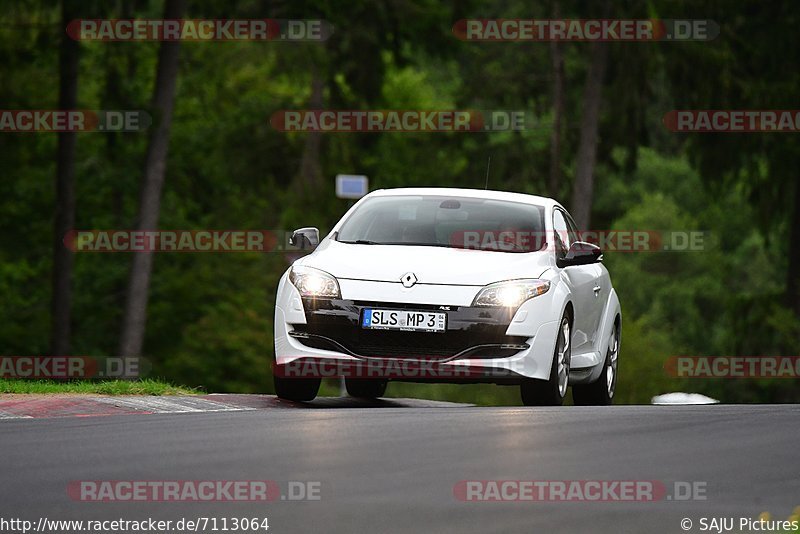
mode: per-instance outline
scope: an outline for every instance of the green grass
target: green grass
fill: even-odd
[[[116,380],[100,381],[87,381],[24,380],[14,379],[0,379],[0,393],[13,394],[92,394],[115,395],[187,395],[200,393],[196,390],[179,386],[175,386],[166,382],[149,379],[133,381]]]

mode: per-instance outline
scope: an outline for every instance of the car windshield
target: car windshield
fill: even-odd
[[[542,249],[546,244],[544,229],[544,210],[542,206],[516,202],[488,199],[440,196],[409,196],[377,196],[366,200],[343,222],[336,237],[338,242],[364,244],[432,246],[517,253],[534,252]]]

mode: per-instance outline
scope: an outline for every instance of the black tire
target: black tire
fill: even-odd
[[[565,313],[560,323],[551,368],[549,380],[527,379],[520,385],[520,389],[522,401],[525,406],[558,406],[562,405],[567,392],[569,373],[569,366],[571,358],[571,326],[569,318]],[[564,383],[564,376],[559,374],[559,357],[565,365],[566,383]]]
[[[617,366],[619,351],[619,341],[620,337],[619,326],[615,324],[614,331],[615,337],[611,347],[607,352],[601,375],[595,382],[584,385],[575,385],[572,389],[573,401],[575,405],[589,406],[612,405],[617,379]],[[611,366],[613,372],[608,372]]]
[[[345,385],[347,392],[351,397],[362,398],[375,398],[382,397],[385,393],[387,386],[387,380],[365,379],[345,378]]]
[[[274,384],[276,395],[282,399],[294,401],[311,401],[316,397],[320,387],[321,382],[321,378],[286,378],[274,376]]]

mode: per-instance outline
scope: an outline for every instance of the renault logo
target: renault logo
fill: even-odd
[[[401,278],[402,285],[406,288],[411,288],[416,284],[418,280],[415,274],[411,272],[404,274]]]

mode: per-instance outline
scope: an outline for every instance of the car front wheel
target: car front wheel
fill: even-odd
[[[347,392],[351,397],[362,398],[377,398],[384,395],[387,387],[387,380],[361,379],[355,379],[345,378],[345,385]]]
[[[320,387],[321,382],[321,378],[289,378],[274,376],[274,383],[276,395],[282,399],[294,401],[311,401],[316,397]]]
[[[555,406],[562,405],[567,392],[571,357],[571,332],[569,316],[563,315],[558,332],[549,380],[527,379],[520,386],[522,401],[525,406],[542,406],[546,405]]]

